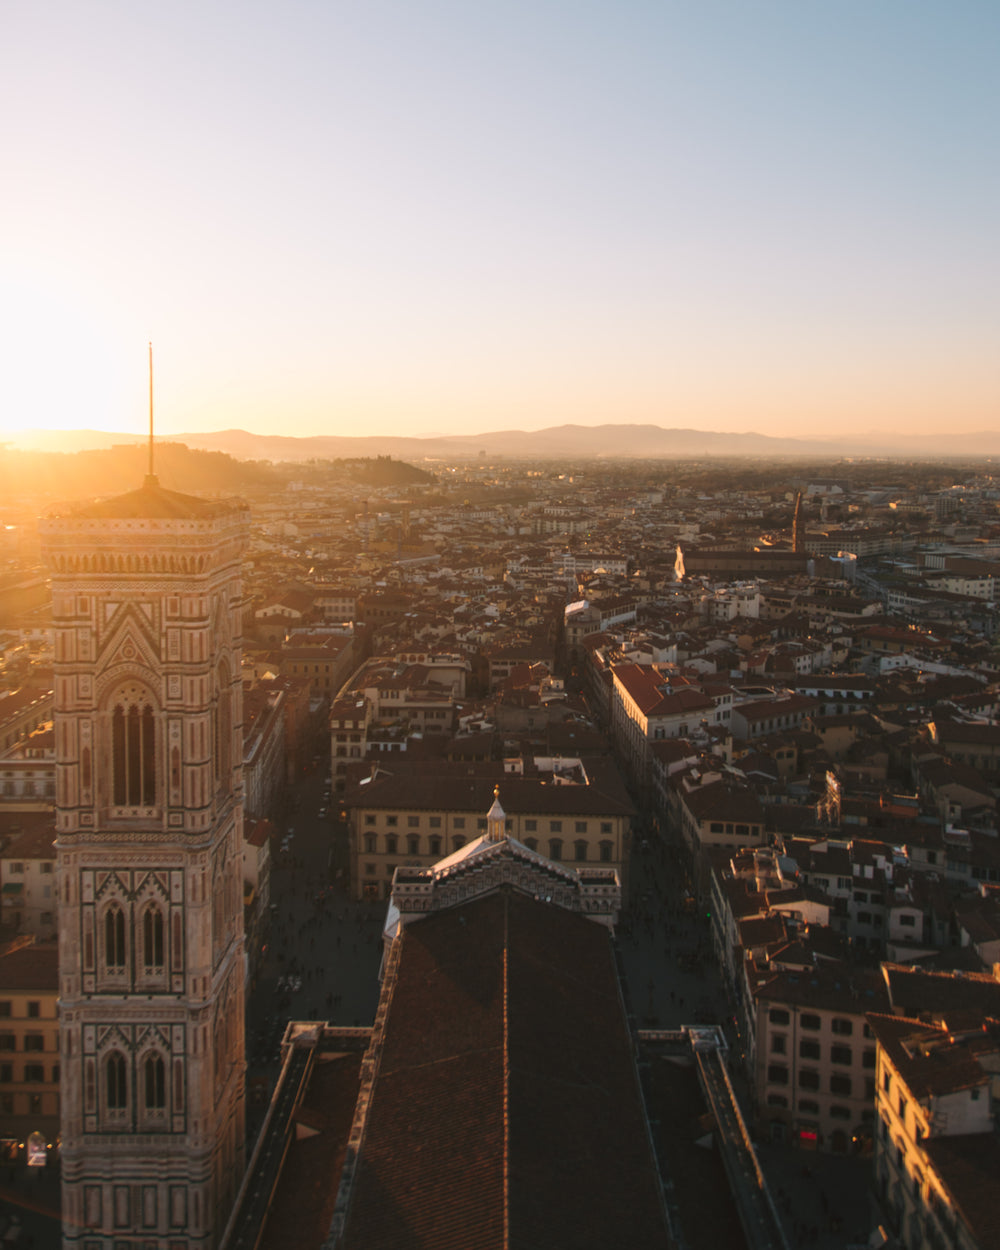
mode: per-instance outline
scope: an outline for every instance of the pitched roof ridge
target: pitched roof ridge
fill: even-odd
[[[465,872],[482,864],[485,860],[511,857],[524,859],[543,868],[552,875],[574,883],[579,877],[573,869],[550,859],[509,835],[499,842],[491,841],[486,834],[482,834],[428,869],[437,881]]]

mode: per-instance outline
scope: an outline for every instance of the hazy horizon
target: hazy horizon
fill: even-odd
[[[178,3],[163,9],[58,0],[6,13],[0,60],[6,178],[0,311],[7,357],[0,375],[0,436],[33,427],[143,433],[147,419],[146,341],[154,341],[157,435],[242,429],[262,434],[413,437],[627,423],[803,438],[976,432],[1000,427],[1000,379],[994,363],[1000,316],[1000,172],[992,155],[1000,86],[992,63],[1000,38],[1000,9],[981,0],[950,10],[854,0],[825,9],[778,0],[760,3],[513,3],[493,9],[434,0],[417,7],[394,0],[354,7],[296,0],[282,6]]]

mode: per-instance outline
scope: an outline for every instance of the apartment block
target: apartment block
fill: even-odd
[[[0,956],[0,1159],[11,1162],[28,1159],[36,1165],[57,1148],[60,1130],[60,1063],[58,1009],[58,952],[55,944],[34,944],[29,939],[13,943]]]
[[[511,759],[501,764],[440,761],[414,763],[394,757],[389,763],[349,771],[344,803],[348,815],[353,892],[356,898],[388,899],[397,866],[429,867],[486,832],[486,812],[497,787],[505,813],[507,835],[551,859],[574,867],[603,866],[625,872],[633,807],[617,770],[608,760],[536,757]]]
[[[0,856],[0,918],[6,931],[21,934],[30,934],[41,940],[55,938],[58,927],[56,887],[56,859],[54,822],[51,814],[32,821],[32,813],[21,813],[19,823],[23,827],[11,837]]]
[[[794,1143],[802,1148],[844,1153],[863,1150],[871,1139],[874,1111],[876,1068],[876,1042],[865,1012],[883,1010],[889,1005],[884,984],[878,971],[842,964],[817,964],[811,968],[779,971],[756,990],[756,1044],[753,1081],[758,1124],[762,1135],[773,1141]]]

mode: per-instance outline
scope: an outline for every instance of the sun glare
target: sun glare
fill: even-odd
[[[135,428],[145,360],[136,350],[136,361],[121,359],[128,354],[115,325],[96,300],[90,302],[51,281],[40,281],[16,274],[0,277],[0,333],[5,346],[5,365],[0,374],[0,436],[33,429],[57,430],[91,428],[124,431]]]

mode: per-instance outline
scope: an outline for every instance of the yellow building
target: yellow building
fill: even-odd
[[[626,874],[630,825],[634,810],[617,768],[607,760],[539,757],[477,764],[436,760],[411,762],[394,757],[386,765],[378,764],[349,778],[344,800],[349,826],[352,886],[356,898],[389,898],[394,870],[400,866],[429,867],[486,832],[486,813],[497,785],[505,814],[506,833],[531,850],[572,867],[607,866]]]
[[[0,1156],[5,1162],[28,1161],[28,1145],[32,1144],[32,1162],[38,1164],[43,1137],[45,1153],[52,1156],[60,1135],[58,984],[58,949],[55,943],[35,944],[29,940],[0,954]]]

